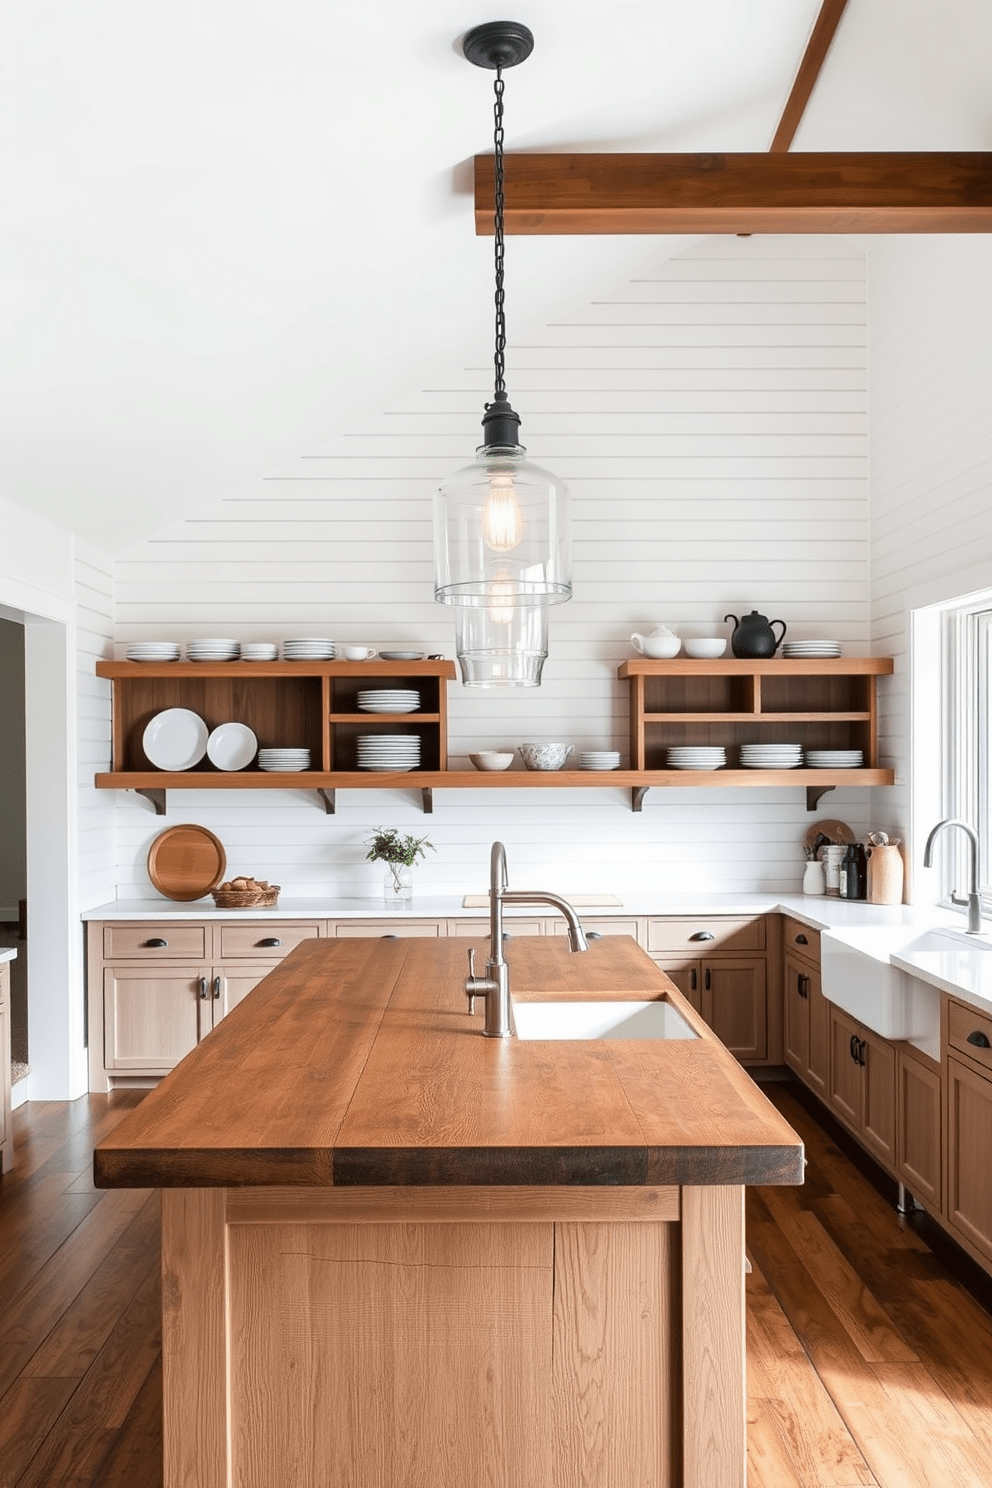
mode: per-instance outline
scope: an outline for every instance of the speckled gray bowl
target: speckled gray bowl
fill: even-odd
[[[562,769],[574,749],[572,744],[556,743],[532,743],[517,745],[517,752],[527,769],[549,771]]]

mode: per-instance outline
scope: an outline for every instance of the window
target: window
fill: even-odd
[[[942,630],[942,721],[941,738],[942,816],[960,818],[976,827],[980,839],[979,883],[985,913],[992,913],[992,730],[988,721],[992,702],[992,596],[987,595],[974,602],[944,611]],[[946,899],[955,889],[960,896],[968,889],[970,870],[969,844],[964,833],[945,834],[941,845],[940,878],[942,893]]]

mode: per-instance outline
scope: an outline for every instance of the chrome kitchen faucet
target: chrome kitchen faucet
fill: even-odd
[[[929,869],[932,862],[932,851],[935,839],[944,828],[957,827],[966,833],[970,841],[970,885],[967,899],[963,899],[951,893],[951,902],[962,907],[967,907],[968,913],[967,934],[982,934],[981,904],[978,888],[979,839],[976,831],[971,825],[960,819],[944,819],[936,824],[929,834],[924,852],[923,865]]]
[[[484,997],[486,1006],[484,1036],[494,1038],[510,1037],[516,1034],[510,990],[509,966],[503,955],[503,905],[508,904],[532,905],[545,904],[559,910],[567,920],[569,948],[574,952],[588,951],[588,944],[574,907],[557,894],[538,890],[511,890],[507,887],[508,879],[505,847],[500,841],[492,843],[490,886],[490,956],[486,964],[486,976],[475,976],[474,947],[468,947],[469,974],[464,984],[469,1006],[469,1014],[474,1014],[476,996]]]

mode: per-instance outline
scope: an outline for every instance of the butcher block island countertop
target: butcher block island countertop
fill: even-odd
[[[606,1488],[633,1482],[673,1488],[744,1488],[743,1185],[802,1183],[803,1144],[644,952],[625,937],[605,937],[580,955],[552,937],[514,939],[508,951],[514,1000],[670,1000],[700,1037],[670,1040],[502,1040],[482,1038],[482,1013],[467,1014],[465,941],[354,939],[308,941],[293,951],[95,1151],[97,1185],[163,1188],[165,1488],[290,1488],[491,1485],[495,1488]]]

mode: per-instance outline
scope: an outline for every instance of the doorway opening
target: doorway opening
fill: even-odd
[[[11,1081],[14,1087],[30,1075],[28,1018],[27,921],[27,846],[25,676],[24,625],[16,621],[0,617],[0,696],[4,700],[0,716],[0,948],[16,950],[16,958],[10,963],[11,989]]]

